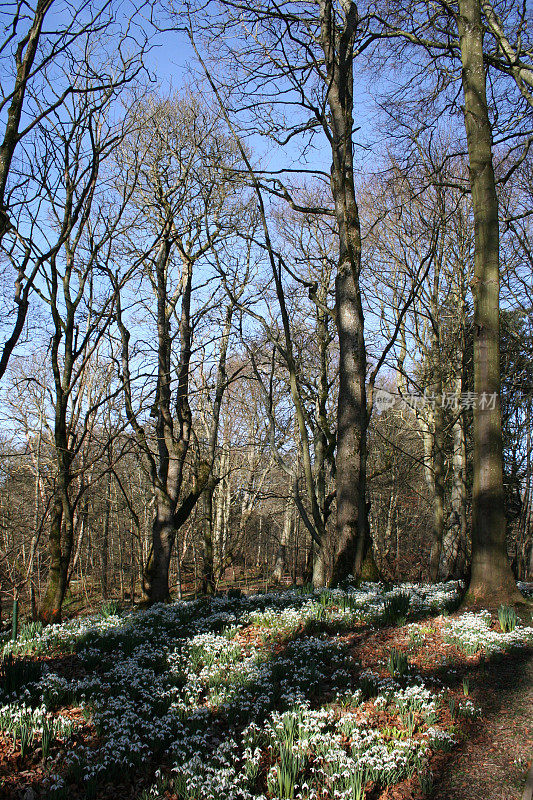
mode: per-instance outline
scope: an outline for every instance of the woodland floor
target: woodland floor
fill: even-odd
[[[432,800],[521,800],[533,756],[533,656],[530,652],[522,658],[513,658],[482,668],[478,675],[479,685],[472,690],[472,699],[483,709],[482,724],[477,722],[469,738],[451,754],[436,782]]]
[[[411,663],[418,663],[420,673],[430,676],[438,675],[451,690],[456,690],[459,696],[463,677],[469,678],[471,699],[483,711],[478,719],[463,724],[462,741],[451,753],[436,756],[432,765],[434,777],[434,789],[426,796],[432,800],[522,800],[527,777],[533,762],[533,653],[530,649],[519,655],[508,655],[489,661],[453,651],[453,661],[456,671],[450,679],[447,669],[433,669],[446,647],[440,637],[440,618],[429,623],[435,630],[433,646],[428,648],[415,659],[410,658]],[[401,629],[393,628],[380,632],[358,651],[365,653],[362,660],[363,665],[375,663],[375,656],[383,645],[386,652],[392,645],[405,650]],[[378,800],[417,800],[423,796],[416,785],[407,781],[380,794]]]
[[[440,680],[453,697],[464,700],[463,681],[468,680],[470,698],[482,712],[476,718],[456,720],[459,742],[451,752],[437,752],[431,757],[430,768],[434,779],[424,795],[416,777],[380,791],[373,789],[366,795],[367,800],[478,800],[522,800],[527,777],[533,758],[533,652],[530,648],[489,658],[481,654],[467,655],[442,637],[444,618],[440,616],[424,620],[427,633],[423,643],[414,647],[407,626],[392,626],[376,630],[363,625],[345,633],[345,640],[355,661],[364,669],[383,670],[384,661],[393,646],[409,654],[409,661],[423,677]],[[7,736],[0,734],[0,799],[5,800],[34,800],[47,797],[40,790],[43,771],[38,750],[22,759]],[[97,797],[102,800],[134,800],[145,783],[141,774],[133,782],[115,783],[99,790]],[[77,675],[81,669],[76,654],[56,660],[57,674],[65,676]],[[81,723],[80,736],[98,746],[97,738],[89,723]],[[251,627],[242,630],[237,639],[255,644],[256,630]],[[72,786],[72,798],[85,798],[83,787]],[[65,708],[62,712],[82,717],[80,708]],[[447,708],[440,713],[442,718],[451,715]],[[370,711],[376,718],[385,712]],[[166,793],[161,797],[174,798],[174,794]],[[383,722],[392,723],[384,717]]]

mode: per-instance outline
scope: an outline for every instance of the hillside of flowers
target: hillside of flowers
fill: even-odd
[[[358,800],[390,797],[421,798],[431,796],[434,774],[475,723],[480,711],[471,696],[476,665],[533,647],[533,628],[522,625],[512,610],[502,606],[496,616],[487,612],[458,614],[459,583],[434,585],[406,584],[390,589],[378,583],[319,592],[297,589],[277,593],[216,597],[154,606],[147,610],[121,613],[116,603],[106,603],[99,614],[42,629],[38,624],[25,624],[15,641],[4,640],[0,684],[0,796],[17,797],[22,790],[37,798],[170,798],[183,800]]]

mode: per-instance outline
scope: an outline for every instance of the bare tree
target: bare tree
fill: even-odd
[[[48,255],[43,262],[39,285],[34,287],[50,314],[51,330],[49,357],[53,381],[49,399],[54,410],[53,438],[56,466],[54,493],[50,519],[50,561],[48,587],[40,607],[40,617],[47,622],[59,619],[68,581],[73,550],[76,507],[86,487],[85,471],[89,465],[75,462],[81,456],[83,445],[107,396],[109,382],[97,376],[99,369],[89,372],[88,365],[98,359],[103,337],[113,313],[113,292],[105,293],[100,267],[109,256],[110,244],[118,226],[123,205],[113,210],[105,197],[105,184],[101,184],[103,166],[123,134],[122,123],[107,123],[115,92],[105,90],[96,98],[92,92],[72,97],[52,130],[42,129],[38,141],[40,151],[51,154],[49,159],[35,162],[32,178],[41,185],[51,226],[41,231]]]
[[[133,280],[144,273],[155,300],[154,322],[156,329],[156,370],[153,387],[149,389],[151,414],[155,421],[154,436],[145,420],[146,405],[143,398],[136,402],[138,357],[130,348],[131,330],[127,314],[129,285],[116,307],[122,345],[121,364],[127,417],[145,459],[155,503],[151,551],[145,570],[145,590],[150,602],[165,601],[169,598],[168,576],[171,555],[177,532],[187,519],[207,485],[212,466],[212,461],[199,451],[195,466],[189,464],[190,447],[194,437],[190,392],[190,377],[194,334],[208,309],[219,301],[211,281],[196,276],[196,270],[206,263],[218,238],[233,234],[237,201],[228,199],[240,182],[233,177],[238,160],[233,146],[224,135],[219,120],[192,98],[147,101],[137,111],[142,124],[135,140],[131,140],[121,158],[128,169],[124,179],[126,184],[134,173],[136,185],[131,205],[137,225],[132,223],[130,241],[125,250],[138,269],[132,272]],[[220,368],[218,407],[225,387],[225,353]],[[195,280],[207,287],[207,292],[199,293]],[[189,490],[184,489],[188,473],[192,476]],[[145,230],[150,231],[147,242],[141,238]],[[173,363],[175,349],[178,349],[177,363]],[[172,332],[174,322],[178,325],[176,333]],[[128,163],[133,152],[133,163]]]
[[[27,180],[32,158],[44,158],[43,153],[32,154],[34,132],[45,127],[53,130],[55,119],[74,97],[95,99],[103,92],[111,93],[141,73],[145,35],[130,22],[138,9],[130,6],[127,17],[108,0],[102,3],[83,0],[73,5],[61,0],[37,0],[33,3],[10,2],[4,5],[0,14],[0,61],[4,76],[0,100],[3,130],[0,134],[0,243],[3,260],[10,264],[13,271],[14,294],[12,304],[4,300],[7,332],[0,355],[0,378],[4,374],[10,357],[24,329],[32,289],[44,262],[53,256],[53,252],[43,252],[36,228],[35,209],[42,205],[37,187]],[[32,210],[29,216],[25,213],[29,206]],[[56,253],[62,242],[56,242]]]
[[[499,317],[500,291],[500,260],[499,213],[493,149],[493,135],[499,131],[501,143],[510,142],[510,150],[504,158],[505,173],[500,180],[502,184],[512,176],[527,155],[531,142],[531,125],[526,113],[516,117],[516,104],[511,101],[506,81],[509,74],[516,79],[504,58],[495,58],[487,47],[480,0],[459,0],[458,4],[414,2],[407,6],[385,7],[381,20],[388,35],[401,38],[407,43],[404,50],[412,69],[403,87],[410,86],[411,100],[415,87],[413,72],[417,75],[416,92],[419,99],[423,85],[425,101],[421,125],[433,129],[438,128],[437,116],[457,108],[453,80],[461,74],[465,132],[473,210],[475,249],[472,291],[474,311],[474,387],[477,397],[474,418],[472,525],[472,565],[470,586],[464,602],[521,601],[507,557],[506,546],[500,387]],[[429,77],[421,75],[429,57],[436,66]],[[512,136],[506,129],[510,119],[514,120]],[[486,74],[490,66],[494,68],[489,82]],[[491,109],[498,110],[491,122]]]

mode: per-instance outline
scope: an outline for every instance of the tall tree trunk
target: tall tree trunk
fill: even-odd
[[[531,506],[530,504],[529,523],[529,535],[527,540],[528,544],[525,549],[526,554],[526,566],[525,573],[524,577],[526,581],[533,581],[533,522],[532,515]]]
[[[102,539],[100,559],[101,587],[102,596],[105,601],[108,597],[108,567],[109,545],[109,532],[111,508],[111,473],[108,471],[107,481],[105,507]]]
[[[312,574],[311,581],[314,588],[321,588],[327,585],[328,570],[327,567],[327,561],[325,549],[325,543],[321,541],[321,544],[313,546],[313,542],[311,545],[312,563]]]
[[[532,442],[531,431],[531,404],[528,400],[526,411],[526,472],[524,480],[524,490],[522,500],[522,507],[519,522],[519,528],[517,536],[517,559],[519,567],[519,575],[522,580],[529,581],[533,576],[533,512],[531,446]]]
[[[442,391],[436,393],[437,400],[434,407],[427,412],[429,418],[423,422],[424,455],[426,483],[429,491],[432,510],[432,521],[429,572],[431,581],[438,581],[444,531],[444,469],[443,446],[443,417],[440,402]]]
[[[130,570],[131,568],[130,577],[130,597],[131,605],[133,606],[135,602],[135,587],[136,583],[135,574],[135,546],[134,525],[134,521],[130,519]]]
[[[203,495],[204,510],[203,529],[203,556],[202,579],[202,593],[209,595],[214,594],[215,590],[214,542],[213,541],[213,497],[216,484],[214,480],[210,479]]]
[[[387,510],[385,530],[383,539],[384,547],[380,554],[386,558],[392,552],[394,541],[393,531],[398,499],[398,495],[395,489],[395,471],[393,467],[389,501]],[[396,536],[396,560],[399,560],[399,553],[398,540]]]
[[[152,526],[152,540],[151,549],[143,576],[143,589],[151,603],[170,601],[169,576],[169,571],[171,556],[175,535],[174,513],[171,502],[160,492],[156,492],[155,511]]]
[[[337,510],[337,525],[338,543],[331,581],[334,585],[351,574],[358,575],[361,569],[369,536],[369,530],[366,503],[366,444],[367,422],[366,393],[366,356],[363,327],[363,315],[359,290],[355,283],[350,265],[345,261],[340,266],[336,282],[337,310],[337,320],[339,336],[339,382],[337,452],[336,468]]]
[[[35,470],[36,470],[34,486],[34,504],[33,533],[30,548],[30,562],[29,569],[30,591],[30,599],[32,620],[36,620],[38,615],[37,608],[36,592],[35,589],[37,577],[36,563],[37,561],[37,550],[41,527],[39,522],[41,480],[41,455],[44,399],[39,411],[39,430],[37,444],[37,449]]]
[[[273,583],[280,584],[286,565],[286,553],[293,525],[293,502],[292,497],[289,497],[286,502],[284,517],[283,527],[275,562],[272,578]]]
[[[73,545],[73,526],[72,513],[66,487],[60,487],[52,508],[50,526],[49,542],[50,562],[47,586],[39,612],[39,619],[46,624],[61,622],[62,606],[68,585],[69,568]]]
[[[468,552],[467,499],[467,461],[464,413],[461,408],[461,401],[464,383],[463,379],[465,368],[466,338],[465,334],[466,318],[466,284],[464,278],[464,266],[466,259],[460,256],[458,260],[455,275],[457,286],[453,294],[454,305],[459,310],[453,358],[454,384],[454,398],[453,409],[455,416],[452,427],[452,440],[453,446],[452,463],[451,511],[448,523],[448,529],[444,542],[443,579],[459,579],[466,575]]]
[[[361,263],[361,238],[359,214],[355,194],[353,163],[353,48],[359,22],[357,7],[351,2],[344,7],[342,27],[336,18],[336,10],[331,0],[319,0],[321,46],[324,53],[328,84],[328,101],[330,113],[331,171],[331,185],[339,234],[339,253],[336,283],[336,308],[339,343],[339,381],[336,476],[337,524],[338,543],[331,580],[333,586],[353,572],[356,576],[361,569],[369,537],[366,497],[366,476],[368,415],[366,392],[366,352],[364,336],[364,318],[359,283]]]
[[[215,570],[218,582],[222,579],[226,564],[227,525],[228,525],[230,502],[230,482],[228,473],[229,461],[229,450],[227,441],[225,439],[221,454],[220,463],[220,473],[222,477],[215,493],[214,534],[214,554]]]
[[[462,60],[462,80],[464,95],[464,115],[467,138],[475,233],[474,279],[473,284],[474,308],[474,387],[477,397],[474,412],[472,563],[470,583],[465,600],[467,604],[511,602],[524,600],[516,587],[506,551],[506,522],[504,505],[502,436],[500,394],[499,309],[499,215],[492,156],[492,133],[488,110],[483,52],[483,32],[479,0],[459,0],[457,20]]]
[[[443,579],[462,578],[466,569],[467,537],[466,503],[467,499],[466,480],[466,447],[463,415],[459,413],[453,424],[452,431],[453,446],[452,465],[451,509],[448,529],[445,539],[443,566]],[[462,387],[462,382],[459,377],[455,394],[457,407],[459,409]]]
[[[77,529],[76,544],[70,572],[72,577],[76,571],[81,558],[83,542],[86,531],[88,527],[89,513],[89,498],[87,492],[87,486],[91,479],[91,474],[89,474],[87,483],[83,465],[79,480],[80,486],[79,491],[84,493],[79,505],[81,502],[81,511],[76,514],[76,521],[73,527]]]
[[[262,550],[263,541],[262,517],[259,518],[259,528],[257,540],[257,548],[255,565],[258,572],[262,571],[261,570]]]

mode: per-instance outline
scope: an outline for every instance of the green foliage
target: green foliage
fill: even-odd
[[[408,593],[401,591],[390,594],[384,601],[383,618],[385,624],[404,624],[408,614],[410,603],[410,597]]]
[[[173,793],[178,796],[178,800],[190,800],[191,797],[187,789],[187,780],[186,776],[178,772],[173,779]],[[153,800],[153,793],[149,790],[144,790],[144,793],[140,795],[139,800]]]
[[[299,740],[302,730],[303,715],[301,711],[295,710],[285,713],[281,719],[281,724],[276,729],[277,740],[276,744],[279,755],[279,762],[276,766],[275,775],[271,773],[269,780],[271,793],[280,798],[289,799],[294,798],[296,780],[305,763]]]
[[[56,720],[47,718],[44,718],[42,725],[42,753],[43,763],[47,761],[49,754],[51,745],[55,738],[57,725]]]
[[[428,797],[431,795],[433,788],[433,773],[429,770],[421,770],[418,774],[418,778],[421,790],[424,797]]]
[[[322,607],[326,608],[336,604],[335,597],[331,590],[327,590],[322,591],[319,597],[319,602]]]
[[[349,593],[344,593],[340,599],[340,605],[343,611],[349,610],[354,612],[357,608],[357,600],[353,595]]]
[[[24,641],[29,641],[37,637],[41,634],[43,630],[43,624],[39,621],[30,621],[21,624],[18,639]]]
[[[298,751],[294,751],[287,745],[280,746],[280,761],[277,767],[277,796],[281,798],[293,798],[295,789],[296,780],[301,767],[301,757]]]
[[[32,718],[24,715],[23,715],[15,725],[12,731],[13,745],[15,748],[16,740],[18,739],[20,743],[20,749],[21,757],[24,757],[30,748],[33,742],[35,734],[35,729]]]
[[[469,681],[468,677],[464,676],[462,682],[463,692],[464,696],[468,696],[469,694]]]
[[[350,788],[353,800],[364,800],[365,794],[365,787],[367,780],[367,769],[359,765],[357,765],[356,769],[352,770],[347,780],[346,788]]]
[[[371,698],[377,694],[378,688],[375,679],[370,676],[362,675],[359,681],[359,686],[361,694],[363,700],[367,700]]]
[[[112,616],[118,616],[120,613],[120,604],[115,600],[106,600],[102,605],[100,611],[101,616],[106,619]]]
[[[452,751],[455,745],[455,741],[454,736],[443,731],[437,732],[431,737],[430,742],[431,747],[433,750],[447,753]],[[453,731],[453,726],[450,730]]]
[[[389,672],[392,677],[402,677],[407,672],[408,666],[408,660],[405,654],[400,650],[396,648],[392,648],[388,658],[387,665]]]
[[[71,734],[73,727],[71,723],[59,718],[51,720],[44,714],[42,709],[33,709],[27,706],[19,706],[15,704],[0,707],[0,729],[13,740],[13,749],[19,743],[20,751],[22,758],[28,753],[32,746],[36,736],[40,736],[42,743],[44,761],[48,756],[51,742],[55,735],[67,736]]]
[[[407,731],[401,729],[394,726],[390,727],[387,726],[382,729],[382,736],[384,740],[389,741],[402,741],[409,735]]]
[[[514,609],[505,605],[501,605],[498,610],[498,618],[502,632],[507,633],[515,630],[517,621],[516,613]]]
[[[197,673],[206,667],[210,670],[216,669],[227,665],[235,664],[241,656],[242,650],[238,645],[230,645],[218,652],[207,647],[202,644],[192,644],[189,649],[189,663],[191,671]],[[210,675],[210,680],[213,680],[214,675]]]
[[[416,720],[414,712],[410,709],[400,709],[400,717],[404,726],[407,730],[409,737],[412,736],[416,727]]]
[[[358,707],[361,703],[363,694],[361,690],[356,690],[354,691],[348,690],[343,694],[339,694],[337,697],[337,705],[343,708],[353,708]]]
[[[409,646],[411,650],[416,650],[422,647],[426,641],[426,636],[430,635],[433,631],[432,627],[419,624],[417,625],[410,626],[409,635]]]

